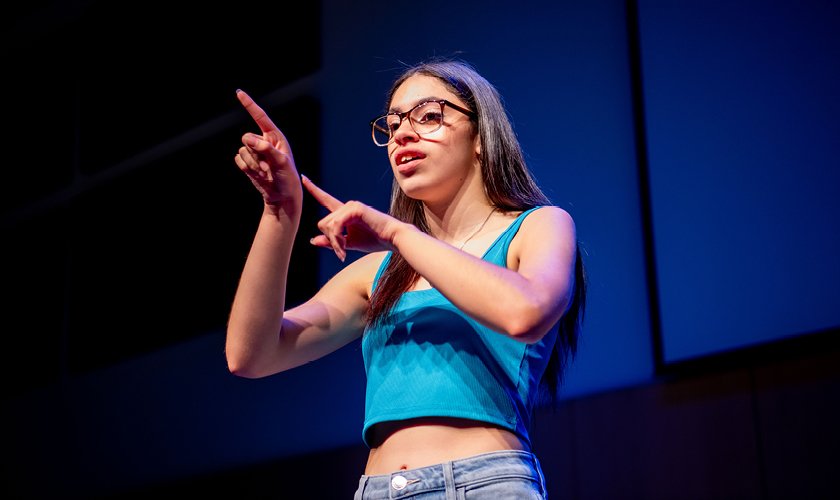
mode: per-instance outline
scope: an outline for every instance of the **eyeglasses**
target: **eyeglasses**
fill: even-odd
[[[476,113],[445,100],[434,100],[421,103],[406,112],[386,114],[375,119],[370,122],[373,140],[377,146],[386,146],[391,142],[396,131],[400,126],[403,120],[408,117],[410,125],[417,134],[422,135],[437,131],[442,125],[444,114],[444,107],[448,106],[472,118],[477,118]]]

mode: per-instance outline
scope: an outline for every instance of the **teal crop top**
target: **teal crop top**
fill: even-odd
[[[369,329],[364,335],[362,346],[367,382],[363,440],[370,447],[369,431],[376,423],[422,417],[453,417],[483,421],[511,431],[530,445],[529,432],[531,412],[537,396],[539,382],[547,365],[557,334],[555,327],[537,343],[525,344],[486,328],[464,314],[434,288],[404,293],[382,326]],[[482,258],[497,265],[506,266],[508,249],[522,222],[533,209],[522,213],[491,245]],[[374,287],[390,258],[389,253],[376,275]]]

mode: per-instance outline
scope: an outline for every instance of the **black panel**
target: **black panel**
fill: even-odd
[[[330,450],[303,456],[297,456],[254,465],[249,467],[128,492],[107,496],[108,500],[121,500],[144,499],[152,497],[189,498],[205,497],[216,498],[226,497],[241,498],[280,499],[298,498],[312,500],[350,499],[357,488],[366,463],[369,450],[363,445]]]
[[[2,142],[4,159],[0,184],[0,213],[6,212],[36,198],[53,192],[69,183],[72,177],[73,166],[77,80],[74,45],[75,41],[72,27],[65,26],[41,36],[31,38],[5,39],[2,48],[2,66],[3,124]]]
[[[53,2],[52,0],[30,0],[25,2],[21,1],[17,2],[6,2],[3,7],[4,11],[4,15],[0,19],[0,29],[5,33],[10,29],[29,19],[35,15],[41,10]]]
[[[97,2],[84,10],[79,22],[80,36],[81,107],[80,118],[80,168],[87,173],[99,171],[238,105],[228,97],[238,88],[248,89],[250,95],[257,96],[317,70],[320,63],[319,2],[295,2],[293,22],[289,18],[288,6],[281,2],[261,4],[258,9],[239,9],[233,4],[205,2],[176,2],[155,0],[149,3]],[[292,22],[295,29],[277,29]]]
[[[72,205],[73,226],[68,367],[72,373],[85,372],[225,325],[239,276],[262,211],[261,197],[233,162],[243,132],[259,130],[248,122],[239,128],[228,130],[121,177],[76,199]],[[306,174],[317,171],[320,109],[316,100],[301,99],[269,112],[293,144],[296,160]],[[287,304],[295,304],[313,295],[317,288],[316,249],[307,243],[314,231],[317,208],[308,196],[299,241],[295,249]],[[228,98],[236,103],[234,92],[227,92]]]
[[[67,219],[65,210],[55,210],[2,232],[3,247],[0,262],[0,281],[3,285],[4,297],[0,302],[0,316],[3,322],[3,358],[2,367],[2,398],[14,396],[28,390],[58,381],[60,373],[62,328],[65,308],[64,304],[67,258]]]

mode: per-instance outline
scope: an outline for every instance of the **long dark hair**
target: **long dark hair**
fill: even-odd
[[[484,187],[487,197],[495,206],[504,211],[522,211],[551,203],[536,184],[526,165],[523,154],[497,90],[468,64],[460,61],[431,61],[407,69],[394,83],[389,92],[387,102],[389,106],[397,89],[409,78],[418,75],[436,77],[455,95],[459,96],[470,110],[476,113],[477,118],[471,118],[474,132],[478,133],[481,147],[480,161]],[[571,306],[560,321],[558,337],[539,386],[551,402],[555,401],[566,364],[576,353],[580,328],[585,308],[586,279],[578,245],[576,253],[574,293]],[[374,289],[366,314],[368,326],[381,325],[402,295],[413,287],[420,276],[399,253],[394,252]],[[405,196],[395,179],[392,185],[390,215],[404,222],[411,223],[424,232],[430,234],[422,202]]]

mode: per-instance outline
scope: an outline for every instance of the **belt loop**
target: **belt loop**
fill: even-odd
[[[547,500],[547,492],[543,472],[541,469],[539,461],[536,456],[532,453],[531,455],[533,463],[533,466],[538,475],[539,475],[541,487],[541,493],[544,499]]]
[[[354,496],[354,500],[363,500],[364,496],[364,492],[367,481],[367,476],[362,475],[359,482],[359,486]]]
[[[443,468],[444,481],[445,487],[445,500],[456,500],[456,487],[453,469],[453,464],[450,460],[442,464]]]

